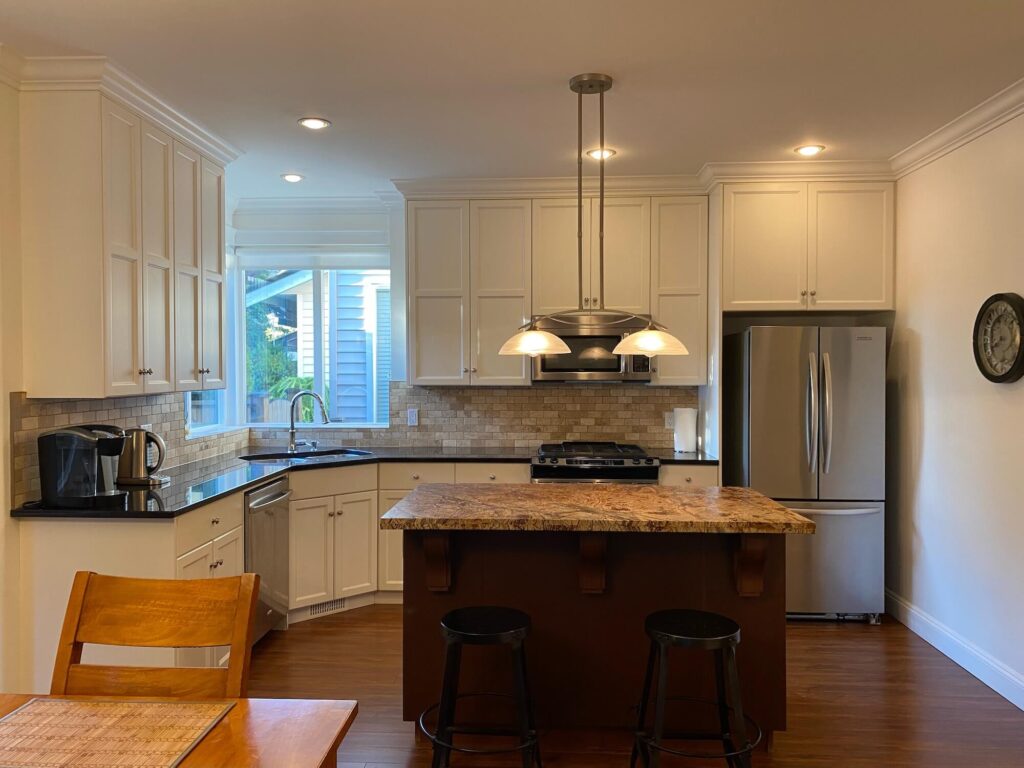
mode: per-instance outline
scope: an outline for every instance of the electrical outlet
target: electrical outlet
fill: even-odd
[[[667,429],[674,429],[674,414],[671,410],[664,413],[664,427]]]
[[[151,423],[147,424],[140,424],[138,428],[149,431],[152,431],[152,426],[154,426]]]
[[[419,421],[418,418],[418,408],[409,408],[407,411],[407,426],[418,426]]]

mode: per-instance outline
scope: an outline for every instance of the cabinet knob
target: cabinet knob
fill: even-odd
[[[813,297],[816,296],[816,290],[811,290],[809,295]]]
[[[692,482],[692,477],[687,476],[686,478],[685,476],[685,482],[690,483]]]
[[[146,370],[146,374],[148,375],[152,375],[154,374],[154,370],[151,368],[147,368]]]
[[[462,373],[464,373],[464,374],[469,372],[469,369],[465,367],[462,368]]]
[[[328,512],[328,517],[333,517],[335,516],[335,512]]]
[[[475,373],[479,370],[475,367],[470,368],[471,372]]]
[[[418,473],[414,473],[412,476],[412,479],[416,480],[420,479],[420,475]]]
[[[139,369],[138,370],[138,375],[143,376],[141,375],[146,375],[146,370],[141,368]]]
[[[588,298],[590,297],[584,297],[583,302],[584,306],[589,306],[590,299]]]
[[[494,474],[490,474],[489,477],[490,480],[496,480],[496,475]]]
[[[211,518],[211,525],[219,525],[221,521],[220,518]]]
[[[807,294],[807,290],[801,290],[800,295],[802,296],[800,297],[805,297]]]
[[[592,306],[595,307],[599,305],[598,297],[594,296],[596,297],[592,297]]]

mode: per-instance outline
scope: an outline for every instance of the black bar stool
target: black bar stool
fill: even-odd
[[[750,768],[751,753],[762,739],[761,727],[743,713],[735,651],[740,639],[740,626],[729,618],[709,612],[681,609],[656,612],[648,616],[645,622],[645,630],[651,641],[634,745],[630,765],[635,768],[638,756],[646,767],[658,768],[662,752],[682,757],[725,760],[729,768]],[[712,702],[667,695],[669,651],[671,647],[698,649],[714,652],[716,687],[716,700]],[[669,700],[686,700],[713,705],[717,709],[720,731],[715,733],[665,732],[665,705]],[[717,753],[690,752],[666,747],[663,740],[721,741],[724,751]],[[647,711],[656,666],[658,672],[653,729],[649,734],[646,728]],[[757,733],[752,741],[748,737],[748,725]]]
[[[424,710],[418,720],[419,728],[433,744],[432,768],[450,765],[451,751],[473,754],[494,754],[520,751],[523,768],[531,768],[532,764],[542,765],[527,677],[524,642],[530,628],[530,617],[522,611],[504,607],[484,606],[455,609],[444,615],[441,622],[441,633],[447,647],[440,701]],[[463,645],[508,645],[512,651],[515,679],[515,694],[485,692],[458,694],[462,649]],[[516,704],[517,724],[507,728],[461,727],[455,724],[456,703],[460,698],[487,697],[512,698]],[[455,733],[493,735],[517,735],[520,742],[513,747],[496,749],[472,749],[452,744]],[[435,709],[438,713],[436,731],[431,733],[424,721]]]

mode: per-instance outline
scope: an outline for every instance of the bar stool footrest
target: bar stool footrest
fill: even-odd
[[[711,760],[741,757],[750,753],[760,744],[763,738],[763,731],[757,722],[748,715],[744,714],[744,720],[756,732],[756,736],[744,746],[728,752],[709,753],[705,752],[691,752],[677,749],[654,743],[653,737],[648,735],[646,731],[635,733],[636,741],[644,744],[646,748],[680,757]],[[663,734],[663,739],[670,740],[715,741],[732,740],[730,733],[717,733],[672,732]],[[720,704],[713,700],[682,696],[667,697],[665,701],[683,701],[705,705],[717,708]],[[732,706],[726,708],[732,713]]]
[[[428,716],[440,708],[440,701],[424,709],[417,720],[418,728],[433,745],[464,754],[485,755],[507,754],[536,748],[538,741],[536,731],[531,731],[529,739],[511,747],[490,749],[477,749],[457,746],[443,740],[427,728],[425,721]],[[512,736],[520,736],[519,729],[512,726],[481,727],[469,726],[451,726],[448,730],[454,733],[477,735]],[[489,697],[493,698],[516,699],[513,694],[498,692],[470,692],[456,695],[456,699]]]

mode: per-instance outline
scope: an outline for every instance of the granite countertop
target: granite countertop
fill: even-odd
[[[242,449],[212,458],[169,468],[163,468],[157,473],[168,477],[170,481],[162,486],[132,489],[128,495],[125,507],[117,509],[58,509],[45,507],[39,502],[32,502],[11,511],[12,516],[18,518],[76,518],[165,519],[172,518],[219,498],[250,488],[289,472],[371,463],[415,461],[420,462],[528,462],[536,453],[536,448],[458,448],[426,447],[379,447],[353,450],[366,451],[364,455],[340,455],[286,459],[266,459],[247,461],[240,457],[280,452],[281,448],[266,447]],[[656,452],[651,452],[665,463],[718,464],[715,460],[696,454],[674,454],[678,459],[667,459]]]
[[[640,532],[747,533],[787,534],[814,533],[815,523],[757,492],[747,488],[717,487],[694,489],[652,485],[526,484],[502,485],[472,484],[462,485],[431,484],[420,486],[398,503],[380,519],[381,529],[437,530]]]

